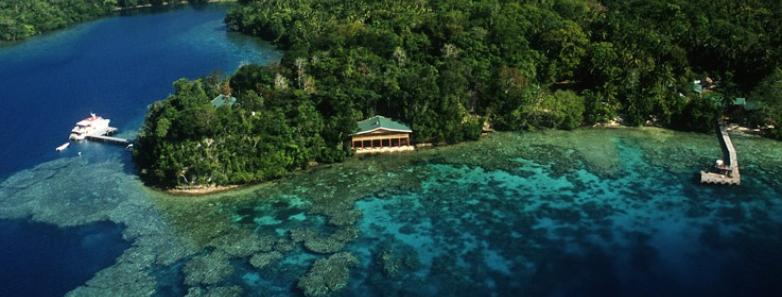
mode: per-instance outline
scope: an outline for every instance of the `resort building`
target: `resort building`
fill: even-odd
[[[355,153],[376,153],[387,152],[410,151],[415,149],[411,143],[411,136],[412,131],[409,126],[382,116],[375,116],[358,122],[358,128],[356,132],[351,135],[352,139],[352,147]]]
[[[232,107],[237,101],[237,99],[236,98],[229,95],[220,94],[220,95],[211,100],[211,104],[212,104],[214,108],[220,108],[224,106]]]
[[[741,109],[745,111],[756,111],[762,109],[763,105],[762,107],[758,102],[754,101],[749,101],[745,98],[741,97],[737,97],[739,98],[734,98],[732,102],[731,103],[731,107],[735,109]]]

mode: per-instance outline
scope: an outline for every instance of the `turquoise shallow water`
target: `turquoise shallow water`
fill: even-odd
[[[777,296],[782,268],[782,182],[772,178],[782,167],[779,142],[738,136],[735,141],[743,155],[744,178],[742,187],[708,187],[697,184],[695,172],[720,153],[714,136],[651,130],[585,130],[572,132],[544,132],[496,135],[476,143],[403,155],[370,157],[298,175],[281,181],[210,197],[171,197],[146,190],[133,175],[124,170],[122,158],[95,162],[78,158],[60,159],[13,175],[0,185],[0,218],[30,218],[62,226],[84,225],[103,220],[125,225],[123,237],[134,244],[89,282],[73,291],[71,296],[97,296],[122,288],[120,296],[147,296],[136,292],[155,292],[154,296],[201,296],[206,293],[221,296],[302,296],[308,286],[339,296],[520,296]],[[321,284],[303,283],[321,261],[332,260]],[[345,262],[345,252],[356,260]],[[83,171],[88,179],[74,176]]]
[[[138,181],[125,150],[101,144],[79,144],[60,156],[52,152],[74,120],[93,107],[115,119],[125,135],[131,135],[140,122],[146,105],[170,92],[170,82],[180,76],[199,76],[220,68],[229,72],[244,61],[269,62],[279,56],[262,44],[225,33],[220,21],[225,8],[214,7],[203,10],[186,9],[102,20],[0,50],[3,124],[14,129],[1,132],[20,140],[0,143],[3,154],[16,156],[0,164],[0,221],[1,241],[18,252],[33,244],[24,234],[50,232],[68,240],[46,242],[39,249],[15,254],[14,264],[26,263],[30,273],[45,271],[40,283],[63,282],[54,296],[70,290],[67,296],[304,296],[444,296],[779,296],[782,282],[782,182],[782,145],[777,141],[735,136],[744,179],[742,187],[710,187],[697,184],[696,172],[709,166],[721,153],[715,136],[650,129],[547,131],[513,134],[499,133],[476,142],[407,154],[364,157],[306,172],[275,182],[208,197],[173,197],[147,189]],[[28,120],[18,114],[32,114],[43,123],[39,130],[23,129]],[[34,295],[4,284],[11,297]],[[51,88],[34,88],[37,80],[54,80]]]
[[[364,216],[359,225],[366,239],[354,247],[355,252],[364,256],[365,263],[371,263],[378,249],[414,250],[421,263],[402,279],[414,286],[398,286],[404,292],[469,296],[493,292],[497,295],[568,296],[740,296],[750,293],[755,296],[773,296],[779,289],[780,255],[779,227],[780,203],[778,190],[754,194],[755,201],[688,182],[688,175],[647,174],[662,169],[645,164],[631,147],[620,150],[624,172],[620,179],[603,179],[583,168],[562,176],[554,176],[545,168],[527,160],[516,160],[525,174],[517,175],[502,171],[488,171],[481,168],[435,164],[427,165],[430,176],[424,181],[421,191],[369,197],[357,203]],[[754,224],[772,226],[767,234],[747,234]],[[366,267],[365,278],[371,280],[372,267]],[[766,197],[776,197],[776,201],[765,201]],[[706,210],[706,215],[692,213]],[[378,288],[365,288],[369,293]],[[732,205],[723,208],[714,204]]]

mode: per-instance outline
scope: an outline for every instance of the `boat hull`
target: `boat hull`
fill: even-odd
[[[56,148],[56,151],[60,152],[63,151],[69,147],[70,143],[66,143]]]

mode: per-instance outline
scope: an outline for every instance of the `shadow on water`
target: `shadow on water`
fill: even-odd
[[[21,296],[27,297],[50,296],[61,296],[90,279],[96,272],[113,264],[116,258],[131,245],[122,238],[123,226],[106,222],[71,228],[61,228],[51,225],[20,220],[0,220],[0,260],[2,267],[0,271],[0,296],[8,297]]]

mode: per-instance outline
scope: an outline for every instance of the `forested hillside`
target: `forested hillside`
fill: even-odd
[[[178,87],[175,96],[155,106],[144,124],[137,153],[143,175],[149,182],[166,184],[231,183],[262,180],[305,165],[307,161],[334,162],[350,154],[343,144],[355,121],[379,113],[411,124],[416,142],[456,142],[477,137],[485,120],[501,131],[546,128],[570,129],[616,119],[628,125],[652,124],[679,129],[709,131],[734,97],[747,95],[761,110],[742,115],[745,124],[768,127],[768,136],[781,136],[782,104],[778,92],[782,54],[782,3],[772,0],[743,1],[567,0],[542,1],[464,0],[435,1],[245,0],[225,18],[229,28],[276,42],[286,53],[279,66],[246,66],[229,80],[239,104],[233,107],[211,108],[208,95],[190,99],[197,108],[176,103],[188,95]],[[169,127],[185,127],[228,112],[240,116],[226,116],[207,133],[156,133]],[[717,86],[702,92],[694,90],[692,82],[709,78]],[[213,150],[203,142],[237,142]],[[247,114],[254,114],[250,125],[234,130],[248,121]],[[202,114],[182,116],[197,110]]]
[[[161,5],[167,2],[162,0],[0,0],[0,41],[13,41],[20,40],[43,33],[109,14],[118,8],[128,8],[147,4],[155,6]],[[188,1],[194,3],[206,3],[207,0]]]

